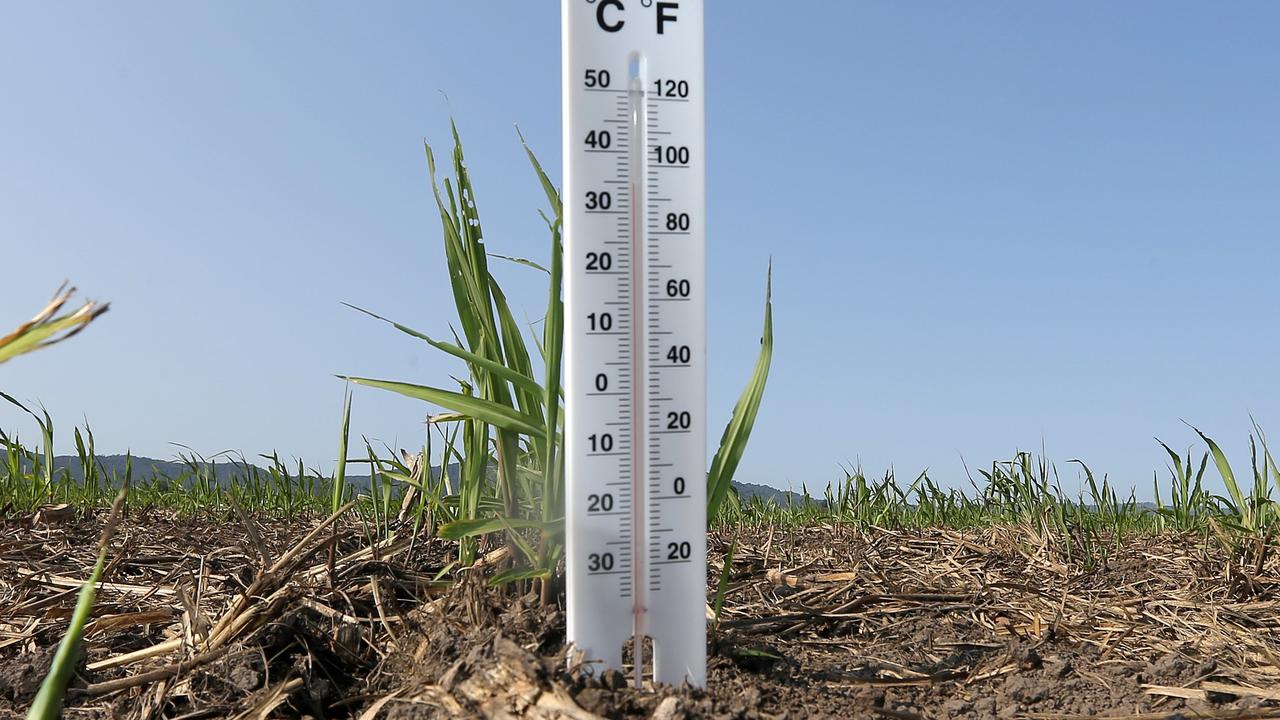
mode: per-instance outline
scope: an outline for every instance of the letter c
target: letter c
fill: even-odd
[[[610,7],[615,7],[619,12],[626,10],[621,0],[599,0],[596,15],[597,22],[600,27],[607,32],[617,32],[622,29],[625,24],[625,20],[619,20],[615,23],[611,23],[606,19],[605,14],[606,9]]]

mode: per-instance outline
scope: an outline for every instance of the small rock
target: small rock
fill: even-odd
[[[1155,679],[1164,681],[1181,679],[1189,663],[1183,656],[1176,652],[1171,652],[1162,656],[1150,666],[1150,673]]]
[[[1041,668],[1043,664],[1043,660],[1036,650],[1029,648],[1018,654],[1017,659],[1018,666],[1024,670],[1033,670]]]
[[[1206,697],[1209,702],[1216,705],[1230,703],[1238,699],[1238,695],[1232,693],[1213,691],[1206,692]]]
[[[49,672],[56,649],[50,648],[32,653],[23,653],[13,661],[0,668],[0,698],[10,698],[21,703],[33,699],[45,677]]]
[[[332,683],[328,680],[324,678],[311,677],[306,684],[306,689],[309,696],[316,705],[325,705],[334,688]]]
[[[240,664],[233,667],[227,672],[226,677],[227,681],[242,692],[249,693],[257,689],[261,686],[262,676],[257,670],[247,664]]]
[[[465,660],[460,659],[453,664],[440,678],[439,685],[447,691],[451,691],[465,673]]]
[[[651,720],[676,720],[683,717],[683,713],[681,711],[679,698],[672,696],[664,699],[658,706],[651,717]]]
[[[70,504],[62,504],[46,506],[39,509],[35,516],[35,523],[41,525],[59,525],[73,520],[75,516],[75,510]]]
[[[612,690],[620,690],[627,686],[627,680],[624,674],[618,670],[613,668],[605,670],[600,677],[601,685]]]
[[[335,649],[354,658],[360,658],[365,635],[364,628],[356,623],[344,623],[336,627],[333,632]]]
[[[588,711],[596,711],[601,709],[607,707],[607,700],[605,692],[598,688],[589,687],[577,693],[574,697],[575,702]]]

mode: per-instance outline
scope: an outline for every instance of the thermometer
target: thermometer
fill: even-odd
[[[566,553],[568,641],[596,668],[622,668],[623,645],[631,639],[636,686],[642,685],[650,642],[654,682],[705,686],[706,640],[705,177],[703,7],[702,0],[562,0],[566,375]]]

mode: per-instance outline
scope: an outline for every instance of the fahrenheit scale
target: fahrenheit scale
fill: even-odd
[[[563,44],[564,207],[566,268],[566,539],[568,640],[598,667],[622,668],[623,643],[633,639],[635,683],[641,685],[646,662],[644,637],[652,640],[654,681],[704,686],[706,673],[705,206],[703,0],[562,0]]]

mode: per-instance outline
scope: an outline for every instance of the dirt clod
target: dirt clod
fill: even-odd
[[[10,661],[0,664],[0,696],[13,702],[18,705],[29,704],[34,698],[44,678],[49,672],[56,648],[50,647],[19,654]]]

